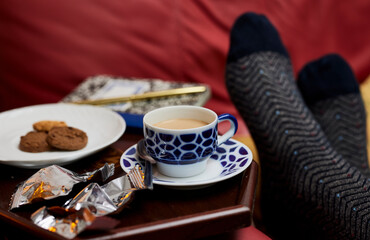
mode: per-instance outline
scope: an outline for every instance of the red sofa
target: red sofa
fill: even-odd
[[[359,82],[363,81],[370,73],[370,30],[368,26],[370,19],[370,2],[365,0],[342,1],[302,0],[272,1],[250,0],[219,0],[215,1],[199,0],[109,0],[52,1],[44,0],[28,0],[0,1],[0,111],[36,104],[56,102],[60,100],[85,79],[90,76],[104,74],[127,77],[156,78],[172,81],[193,82],[210,84],[213,96],[206,106],[220,113],[228,112],[238,116],[240,125],[239,135],[248,135],[247,129],[230,100],[224,85],[224,76],[226,57],[229,45],[229,31],[235,19],[244,12],[251,11],[265,14],[277,28],[289,52],[296,73],[309,61],[328,53],[337,53],[343,56],[353,68]]]
[[[224,83],[224,70],[229,41],[229,30],[236,17],[244,12],[251,11],[265,14],[277,28],[291,56],[295,71],[298,72],[304,64],[327,53],[335,52],[341,54],[352,66],[359,81],[363,81],[370,72],[370,31],[368,27],[370,7],[370,3],[364,0],[342,1],[261,1],[229,0],[208,1],[162,0],[156,1],[146,0],[106,1],[102,0],[84,1],[55,1],[39,0],[25,1],[0,1],[0,111],[35,104],[57,102],[86,78],[93,75],[104,74],[129,77],[158,78],[175,81],[208,83],[212,88],[213,97],[206,106],[220,113],[227,112],[238,115],[228,96]],[[248,133],[240,118],[241,125],[238,135]]]

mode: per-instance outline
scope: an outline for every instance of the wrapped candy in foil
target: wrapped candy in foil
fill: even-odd
[[[131,199],[134,191],[142,189],[151,189],[151,184],[146,185],[144,174],[140,166],[136,165],[128,174],[113,180],[102,186],[100,186],[96,183],[91,183],[72,199],[68,200],[62,207],[51,207],[49,208],[43,207],[32,214],[31,218],[34,223],[39,226],[50,231],[55,232],[67,238],[72,238],[91,225],[97,218],[111,214],[119,213],[123,208]],[[112,227],[112,224],[107,225]]]
[[[146,186],[144,184],[144,178],[143,173],[139,165],[135,166],[128,174],[121,177],[115,179],[100,187],[97,183],[91,183],[86,187],[77,195],[72,199],[66,202],[63,207],[67,209],[72,209],[79,210],[82,208],[87,208],[91,210],[95,216],[101,216],[116,212],[119,208],[125,204],[130,200],[132,192],[139,189],[146,189]]]
[[[51,208],[42,207],[34,213],[31,217],[32,221],[37,225],[52,232],[56,232],[69,239],[73,238],[80,232],[87,227],[92,224],[96,217],[87,209],[82,209],[79,211],[69,211],[64,209],[60,207],[49,207]]]
[[[94,171],[81,174],[78,174],[62,167],[54,165],[41,169],[24,182],[19,185],[12,197],[10,204],[10,210],[26,204],[41,200],[47,200],[62,196],[68,195],[71,191],[74,185],[81,182],[85,182],[91,180],[96,177],[104,181],[114,174],[114,164],[106,164],[102,167]]]

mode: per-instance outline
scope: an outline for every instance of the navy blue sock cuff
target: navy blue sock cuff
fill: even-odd
[[[277,52],[288,57],[289,57],[288,53],[283,45],[279,35],[275,28],[264,15],[259,15],[255,13],[245,13],[239,17],[235,22],[231,30],[230,39],[230,43],[229,54],[227,60],[228,63],[236,61],[242,57],[249,55],[255,52],[268,51]]]
[[[359,86],[351,68],[343,58],[336,54],[330,54],[309,63],[303,68],[299,74],[297,84],[306,102],[309,104],[322,100],[335,97],[339,95],[354,93],[359,93]]]

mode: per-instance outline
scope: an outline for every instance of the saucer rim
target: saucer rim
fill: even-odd
[[[205,180],[189,182],[167,182],[163,180],[157,180],[153,178],[153,183],[157,185],[159,185],[171,187],[175,187],[186,188],[207,186],[219,182],[229,179],[241,173],[247,169],[251,164],[253,160],[253,154],[249,147],[237,140],[233,139],[229,139],[230,141],[235,142],[238,146],[241,145],[247,150],[248,161],[245,165],[236,171],[227,175],[223,176],[218,175],[220,176],[214,178]],[[121,155],[120,160],[120,165],[124,172],[127,173],[125,169],[127,168],[123,166],[123,159],[127,152],[136,147],[137,144],[135,144],[131,146]],[[219,160],[209,159],[209,161],[217,161]],[[220,164],[223,169],[225,167]],[[169,177],[169,178],[173,179],[177,179],[175,178]],[[136,157],[135,155],[135,160],[138,161]],[[183,178],[181,179],[187,179],[185,178],[187,177]],[[155,169],[154,167],[153,170]]]

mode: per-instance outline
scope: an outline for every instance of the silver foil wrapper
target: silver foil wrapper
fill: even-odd
[[[11,199],[9,208],[12,209],[41,200],[47,200],[62,196],[68,195],[71,192],[74,185],[81,182],[85,182],[94,179],[98,179],[104,181],[114,174],[114,164],[106,164],[102,167],[94,171],[81,174],[76,173],[57,165],[53,165],[41,169],[25,181],[18,185]]]
[[[34,213],[31,217],[32,221],[37,225],[52,232],[58,233],[64,237],[69,239],[73,238],[80,232],[93,223],[96,217],[87,209],[83,209],[79,211],[68,211],[62,208],[58,207],[52,207],[48,208],[46,207],[42,207]]]
[[[150,185],[146,185],[145,175],[140,165],[136,165],[127,175],[114,179],[106,184],[101,186],[96,183],[91,183],[87,186],[78,194],[73,198],[69,200],[61,207],[43,207],[32,214],[31,218],[34,223],[39,226],[50,231],[55,232],[67,238],[73,238],[88,227],[91,226],[96,219],[108,215],[119,213],[123,208],[132,198],[132,192],[143,189],[151,189]],[[112,227],[112,223],[108,225]]]

